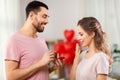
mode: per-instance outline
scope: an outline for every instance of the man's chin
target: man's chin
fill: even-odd
[[[36,31],[39,32],[39,33],[44,31],[44,29],[40,29]]]
[[[45,30],[40,30],[36,32],[40,32],[39,33],[44,31]]]

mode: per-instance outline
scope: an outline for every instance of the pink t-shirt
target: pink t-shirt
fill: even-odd
[[[41,37],[40,36],[36,38],[31,38],[23,35],[18,32],[16,32],[10,39],[8,42],[6,50],[6,55],[5,59],[12,60],[14,60],[18,62],[19,64],[19,68],[24,68],[28,67],[32,65],[42,58],[43,54],[47,51],[48,51],[48,48],[46,44],[44,39]],[[38,73],[26,80],[48,80],[48,68],[49,67],[45,66],[39,71],[38,72]]]
[[[76,80],[97,80],[97,74],[108,74],[109,70],[109,64],[108,57],[106,56],[107,55],[102,52],[97,53],[91,57],[87,59],[85,57],[86,52],[85,50],[82,54],[81,52],[81,57],[82,55],[81,60],[77,67],[76,74]]]

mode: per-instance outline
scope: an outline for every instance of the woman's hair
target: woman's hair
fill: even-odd
[[[105,32],[103,32],[102,28],[99,22],[96,18],[92,17],[86,17],[82,18],[81,20],[79,20],[77,25],[79,26],[79,24],[82,28],[84,30],[88,33],[86,34],[90,34],[89,35],[93,33],[94,31],[95,34],[94,39],[95,47],[99,50],[104,52],[109,58],[110,65],[110,69],[111,71],[112,61],[110,50],[106,40],[106,36],[107,37]]]

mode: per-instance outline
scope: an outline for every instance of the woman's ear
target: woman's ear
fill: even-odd
[[[94,38],[95,34],[95,32],[92,32],[91,35],[92,38]]]

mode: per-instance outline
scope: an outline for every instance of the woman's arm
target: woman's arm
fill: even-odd
[[[79,62],[78,63],[77,59],[74,59],[74,61],[71,71],[70,76],[70,80],[75,80],[76,72],[77,67]]]
[[[107,80],[107,76],[108,78],[107,74],[98,74],[97,76],[97,80]]]
[[[75,80],[76,72],[77,67],[79,62],[80,62],[80,51],[81,53],[80,47],[77,43],[76,45],[75,57],[74,60],[73,65],[71,70],[70,79],[71,80]]]

